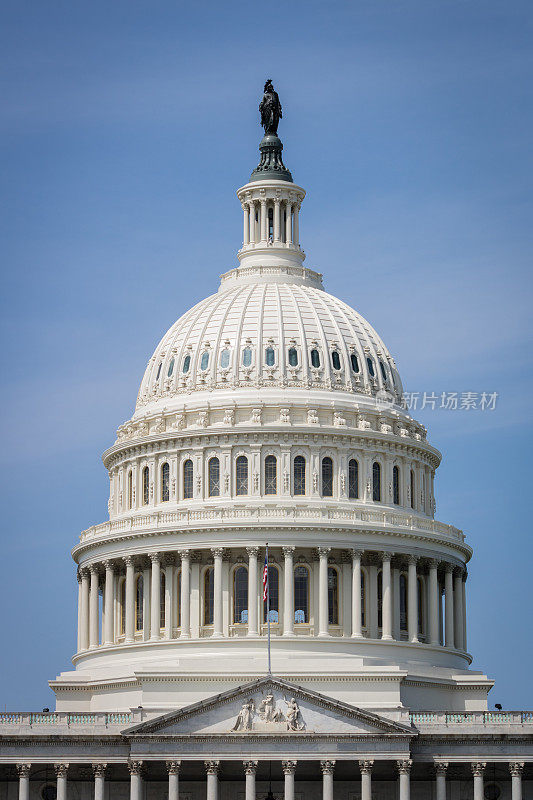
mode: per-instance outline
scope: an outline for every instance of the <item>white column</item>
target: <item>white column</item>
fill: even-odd
[[[142,800],[142,774],[141,774],[143,762],[141,761],[128,761],[128,767],[130,774],[130,800]]]
[[[291,218],[292,208],[292,203],[288,201],[286,203],[286,234],[285,238],[287,244],[292,243],[292,222]]]
[[[90,593],[89,608],[90,630],[90,647],[94,648],[98,647],[99,641],[99,583],[98,569],[96,565],[91,565],[90,570]]]
[[[214,561],[214,614],[213,637],[222,637],[223,633],[223,603],[222,580],[222,568],[223,548],[213,548],[212,550]]]
[[[249,559],[248,570],[248,636],[258,636],[258,598],[257,594],[258,590],[258,555],[259,547],[246,547]]]
[[[165,578],[165,623],[164,638],[168,640],[172,639],[175,622],[175,610],[176,604],[175,599],[174,570],[175,566],[174,561],[174,557],[170,555],[166,557],[164,570]]]
[[[274,200],[274,242],[279,242],[281,238],[281,227],[280,223],[281,219],[280,200],[279,197]]]
[[[243,764],[245,771],[245,800],[256,800],[256,773],[258,762],[256,761],[244,761]]]
[[[93,764],[92,768],[94,776],[94,800],[104,800],[105,786],[105,773],[107,764],[103,763],[104,764]]]
[[[282,761],[282,766],[284,774],[284,800],[294,800],[295,792],[294,780],[295,770],[297,762],[295,761]]]
[[[56,777],[56,782],[57,800],[67,800],[67,775],[69,764],[67,763],[56,763],[54,766]]]
[[[261,199],[260,204],[260,232],[261,242],[266,242],[268,238],[268,223],[267,204],[265,199]]]
[[[399,781],[399,800],[410,800],[410,771],[412,764],[412,760],[409,759],[405,760],[401,760],[397,761],[397,765]]]
[[[512,762],[508,765],[511,773],[512,793],[511,795],[512,800],[522,800],[522,773],[524,766],[524,762]]]
[[[179,800],[179,774],[181,763],[181,761],[167,761],[166,763],[168,774],[168,800]]]
[[[82,618],[82,577],[79,568],[77,572],[78,592],[78,614],[77,637],[77,652],[81,652]]]
[[[462,602],[463,598],[462,593],[462,568],[456,568],[454,572],[454,590],[453,594],[454,600],[454,638],[455,648],[461,651],[464,649],[463,640],[463,617]]]
[[[218,800],[218,779],[219,761],[206,761],[204,762],[207,774],[207,785],[206,800]]]
[[[105,571],[104,607],[104,644],[112,644],[114,641],[114,568],[112,562],[104,561]]]
[[[446,565],[445,580],[445,643],[446,647],[454,648],[454,611],[453,588],[453,567],[450,563]]]
[[[440,762],[435,764],[436,782],[436,800],[446,800],[446,774],[448,767],[448,762]]]
[[[151,564],[151,619],[150,628],[151,632],[150,641],[158,641],[160,638],[160,586],[161,557],[159,553],[150,554]]]
[[[439,596],[440,598],[438,579],[438,561],[432,558],[429,563],[429,638],[432,645],[440,645],[439,624]]]
[[[361,562],[362,552],[358,550],[352,550],[352,638],[362,638],[362,618],[361,595]]]
[[[243,212],[243,246],[249,245],[250,218],[249,215],[249,206],[246,202],[242,204]]]
[[[135,611],[135,598],[134,575],[134,565],[132,556],[126,556],[124,560],[126,567],[126,575],[125,600],[126,604],[125,613],[125,643],[131,643],[134,641]]]
[[[181,627],[180,638],[186,639],[190,638],[190,550],[180,550],[181,564],[181,593],[180,598],[181,620]]]
[[[371,776],[372,774],[373,760],[366,760],[364,761],[359,761],[359,765],[361,773],[361,800],[372,800]]]
[[[486,766],[486,762],[471,763],[471,767],[473,775],[473,786],[474,800],[484,800],[484,771]]]
[[[16,766],[19,779],[19,792],[18,794],[19,800],[29,800],[29,780],[31,765],[28,763],[18,763]]]
[[[408,558],[408,634],[410,643],[418,643],[418,597],[417,574],[417,557],[411,554]]]
[[[335,760],[322,760],[320,764],[323,776],[323,792],[322,794],[323,800],[333,800],[333,775],[335,764]]]
[[[299,246],[299,204],[295,202],[294,208],[293,241],[295,245]]]
[[[284,596],[283,619],[283,636],[292,636],[294,633],[294,567],[293,556],[295,547],[290,546],[283,547],[284,561]]]
[[[319,563],[319,626],[318,637],[329,636],[328,621],[328,555],[331,548],[325,547],[318,547]]]
[[[466,599],[466,588],[467,572],[466,567],[463,572],[462,593],[463,624],[463,647],[465,652],[469,651],[468,650],[467,641],[467,622]]]
[[[82,651],[88,649],[89,645],[89,573],[87,569],[81,569],[81,606],[80,623],[81,627],[80,636],[80,648]]]
[[[388,552],[383,552],[382,557],[382,640],[392,640],[392,593],[391,570],[391,562],[392,554]]]

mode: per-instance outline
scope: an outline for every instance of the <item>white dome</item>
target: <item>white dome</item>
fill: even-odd
[[[395,362],[377,333],[363,317],[345,303],[324,291],[320,274],[301,267],[248,267],[235,269],[223,275],[219,291],[197,304],[174,324],[161,341],[147,367],[138,396],[137,409],[152,401],[199,391],[222,389],[282,387],[329,390],[384,397],[394,402],[400,402],[402,386]]]

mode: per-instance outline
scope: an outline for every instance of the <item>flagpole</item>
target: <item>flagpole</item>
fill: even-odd
[[[266,543],[266,569],[267,591],[267,620],[268,642],[268,676],[272,675],[271,674],[271,640],[270,617],[270,597],[269,574],[269,566],[268,547],[268,543]]]

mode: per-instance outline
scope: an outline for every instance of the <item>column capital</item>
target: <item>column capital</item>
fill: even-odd
[[[69,763],[54,763],[54,769],[55,773],[58,778],[66,778],[69,767]]]
[[[411,759],[406,759],[402,760],[396,760],[396,766],[399,774],[409,774],[413,763]]]
[[[285,775],[290,775],[294,774],[297,765],[297,761],[293,760],[282,761],[282,768]]]
[[[114,571],[114,561],[110,559],[107,559],[102,562],[103,566],[106,571]]]
[[[374,760],[360,760],[359,763],[359,767],[362,774],[370,774],[372,771]]]
[[[486,766],[486,762],[473,762],[475,763],[471,763],[471,769],[474,776],[478,777],[483,776]]]
[[[205,760],[204,763],[206,771],[208,775],[218,775],[219,768],[220,762],[217,760]]]
[[[257,557],[257,556],[259,552],[259,547],[257,546],[246,546],[246,551],[249,557]]]
[[[409,565],[414,565],[416,566],[419,560],[418,556],[413,554],[409,554],[407,557],[407,561]]]
[[[180,760],[176,761],[166,761],[166,767],[169,775],[178,775],[180,771],[181,765],[181,761]]]
[[[214,558],[223,558],[225,550],[225,549],[221,547],[218,548],[214,547],[216,548],[211,548],[211,552]]]
[[[289,558],[293,555],[295,551],[295,547],[293,546],[283,546],[282,548],[283,554],[285,558]]]
[[[320,763],[321,769],[323,774],[333,774],[336,762],[335,760],[321,760]]]
[[[522,773],[524,766],[524,762],[509,762],[509,769],[512,776],[516,777],[520,777]]]
[[[382,561],[391,561],[394,555],[393,553],[386,551],[382,551],[381,554]]]
[[[358,549],[353,549],[352,548],[351,553],[352,560],[361,560],[361,559],[363,555],[363,551]]]
[[[29,777],[30,772],[31,768],[31,763],[16,763],[16,769],[19,776],[24,778]]]
[[[258,765],[258,760],[249,760],[247,761],[243,761],[243,765],[245,772],[245,774],[250,775],[255,775]]]
[[[123,560],[126,566],[126,567],[134,565],[134,560],[133,556],[129,555],[125,555],[127,556],[123,556]]]
[[[91,573],[91,577],[94,574],[98,575],[99,573],[99,568],[98,564],[94,563],[93,563],[89,565],[89,572]]]
[[[157,553],[151,553],[149,556],[152,564],[161,562],[161,555],[158,551]]]
[[[95,778],[96,777],[104,777],[106,769],[107,769],[107,763],[93,763],[92,766],[92,770]]]
[[[428,567],[431,569],[438,569],[440,562],[437,558],[431,558],[427,560]]]
[[[143,765],[143,761],[138,761],[128,760],[127,764],[130,775],[140,775],[142,771]]]
[[[448,769],[448,762],[441,762],[439,761],[434,763],[434,768],[437,775],[446,775],[446,773]]]
[[[326,547],[322,546],[317,548],[317,550],[319,558],[327,558],[327,557],[331,551],[331,547]]]
[[[191,555],[191,551],[188,549],[183,549],[178,551],[178,554],[181,560],[182,561],[188,559],[190,559]]]
[[[445,572],[448,573],[453,574],[455,567],[452,563],[448,562],[445,565]]]

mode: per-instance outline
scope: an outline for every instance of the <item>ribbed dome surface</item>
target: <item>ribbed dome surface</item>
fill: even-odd
[[[256,281],[248,269],[245,279],[239,276],[239,269],[224,275],[221,290],[196,305],[176,322],[162,339],[148,365],[140,389],[137,408],[157,398],[221,388],[268,387],[315,388],[372,395],[381,394],[399,402],[402,389],[394,361],[380,337],[364,318],[343,302],[320,288],[320,275],[308,271],[308,278],[271,274],[258,273]]]

